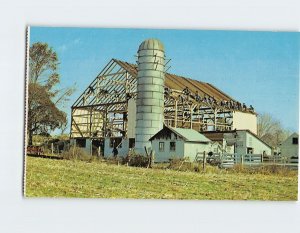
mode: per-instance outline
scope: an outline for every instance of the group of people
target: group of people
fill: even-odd
[[[214,98],[213,96],[209,96],[205,94],[203,98],[198,94],[198,91],[195,92],[194,98],[197,102],[201,102],[208,103],[213,105],[218,106],[232,110],[247,111],[254,112],[254,109],[252,105],[251,104],[248,108],[245,103],[241,104],[240,102],[232,100],[232,99],[228,101],[229,100],[223,100],[219,101]],[[186,91],[185,92],[186,94]]]
[[[185,87],[182,91],[182,95],[180,95],[181,101],[183,102],[189,99],[189,97],[193,97],[195,100],[195,101],[209,104],[215,106],[217,106],[233,110],[245,111],[254,112],[254,109],[252,105],[251,104],[248,108],[245,103],[241,103],[237,101],[232,100],[232,99],[228,101],[229,100],[223,100],[219,101],[217,100],[212,96],[206,95],[205,93],[204,97],[201,97],[198,92],[197,90],[194,95],[192,94],[188,87]],[[165,88],[165,94],[170,94],[171,92],[172,91],[168,88]]]

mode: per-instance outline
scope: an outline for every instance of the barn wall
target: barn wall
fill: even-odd
[[[234,146],[235,143],[235,153],[239,155],[243,155],[247,154],[247,147],[253,148],[253,154],[261,154],[265,151],[266,155],[271,155],[271,150],[272,149],[267,146],[260,140],[247,131],[237,131],[236,133],[236,137],[234,137],[235,133],[226,133],[224,134],[224,138],[226,139],[229,146]]]
[[[264,151],[267,155],[271,155],[271,148],[270,148],[267,146],[261,141],[249,133],[248,132],[244,132],[246,133],[246,147],[249,147],[254,148],[253,153],[254,154],[263,154]]]
[[[128,104],[128,124],[127,129],[128,129],[127,133],[127,137],[130,138],[135,138],[135,134],[136,120],[136,100],[134,99],[129,99]]]
[[[237,132],[237,133],[235,149],[235,153],[239,155],[243,155],[247,154],[247,142],[246,131],[241,131]]]
[[[128,155],[129,149],[129,139],[127,138],[123,138],[122,141],[122,146],[121,148],[117,148],[118,150],[118,156],[125,157]],[[112,154],[113,149],[114,148],[110,147],[110,138],[106,137],[105,139],[104,150],[104,157],[109,157],[113,156],[113,152]]]
[[[249,113],[241,112],[236,112],[233,112],[233,124],[232,129],[242,130],[247,129],[254,133],[255,134],[257,134],[257,116],[253,114]]]
[[[293,144],[293,138],[299,138],[298,134],[294,133],[285,141],[280,145],[281,154],[284,156],[292,157],[293,156],[298,156],[298,151],[299,149],[298,144]]]
[[[71,123],[71,137],[75,138],[90,137],[90,121],[92,121],[92,126],[91,130],[92,132],[101,131],[101,130],[103,126],[103,117],[101,112],[99,111],[93,111],[92,118],[90,118],[90,110],[84,109],[74,109],[73,112],[72,116],[73,120]],[[79,134],[81,132],[83,135]]]
[[[211,146],[210,144],[206,144],[191,142],[185,142],[184,145],[184,157],[189,159],[190,161],[194,161],[196,157],[197,153],[203,153],[205,151],[207,154],[210,150],[211,152]]]
[[[184,152],[184,143],[182,140],[166,139],[156,140],[156,139],[152,141],[152,149],[154,152],[154,161],[157,162],[166,162],[170,160],[168,159],[175,158],[183,158]],[[163,151],[159,151],[159,142],[164,142],[165,144],[165,150]],[[174,151],[170,151],[170,142],[175,142],[176,144],[176,150]]]

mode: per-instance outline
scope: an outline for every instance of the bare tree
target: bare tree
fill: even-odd
[[[270,114],[265,113],[258,115],[258,125],[257,130],[258,128],[258,137],[264,141],[271,146],[276,147],[283,141],[287,138],[290,133],[288,130],[284,129],[279,121],[273,118]]]

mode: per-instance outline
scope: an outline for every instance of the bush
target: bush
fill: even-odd
[[[130,151],[128,155],[122,160],[122,164],[126,164],[130,166],[137,167],[151,167],[152,165],[151,157],[150,159],[149,157],[139,154],[138,154],[133,150],[131,151]],[[153,158],[152,159],[153,161]]]
[[[71,160],[77,160],[88,161],[92,161],[94,158],[90,155],[82,148],[74,146],[73,146],[68,150],[63,152],[61,155],[64,159]]]
[[[140,167],[148,167],[149,162],[149,158],[145,156],[139,154],[135,154],[131,156],[128,159],[128,164],[129,166]]]

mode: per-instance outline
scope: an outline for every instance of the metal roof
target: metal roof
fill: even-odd
[[[171,127],[164,125],[164,128],[159,131],[153,136],[149,139],[151,141],[156,138],[156,136],[161,134],[161,132],[165,131],[172,132],[182,138],[184,141],[189,142],[200,142],[205,143],[210,142],[212,141],[200,133],[195,130],[191,129],[181,128],[177,128]]]
[[[202,132],[203,136],[204,135],[212,141],[221,142],[222,142],[224,137],[224,133],[229,132],[233,132],[231,131],[205,131],[207,132]]]
[[[211,140],[206,137],[202,134],[196,131],[197,130],[183,128],[179,128],[167,127],[169,128],[175,133],[181,136],[186,140],[184,141],[197,142],[210,142]]]
[[[234,99],[214,86],[212,84],[203,82],[180,76],[174,74],[166,73],[165,76],[165,86],[169,88],[181,91],[186,87],[188,87],[190,91],[194,93],[198,92],[201,97],[205,97],[203,96],[206,95],[213,97],[217,100],[219,101],[224,100],[228,101],[232,100],[235,101]],[[116,63],[127,71],[133,76],[136,78],[137,76],[138,71],[137,69],[137,65],[132,64],[122,61],[115,59],[113,59]]]

